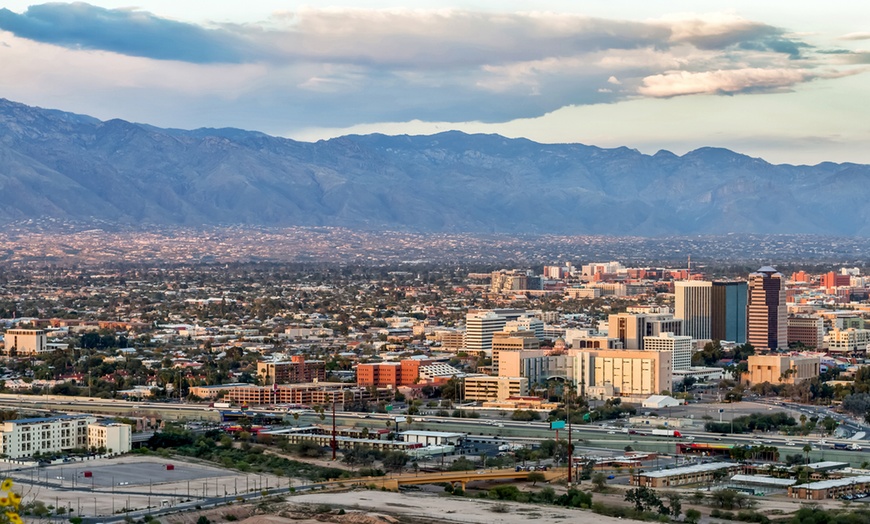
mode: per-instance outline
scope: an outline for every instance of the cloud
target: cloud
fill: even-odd
[[[870,40],[870,32],[854,32],[841,36],[839,40],[857,41],[866,40]]]
[[[658,98],[665,98],[684,95],[707,94],[720,94],[731,95],[743,92],[760,92],[778,90],[791,87],[797,84],[818,78],[836,78],[858,73],[860,71],[814,73],[799,69],[770,69],[747,68],[743,69],[697,72],[677,71],[646,77],[638,91],[641,95]]]
[[[785,89],[813,79],[821,67],[855,67],[864,57],[837,58],[805,43],[799,35],[762,22],[722,14],[686,15],[650,20],[621,20],[551,12],[481,12],[457,9],[385,9],[307,8],[275,14],[259,23],[198,25],[166,19],[140,9],[107,9],[82,3],[33,5],[21,14],[0,8],[0,32],[12,48],[0,47],[0,60],[5,70],[0,85],[6,92],[49,93],[54,97],[83,99],[89,92],[100,108],[114,99],[123,119],[148,99],[175,118],[224,115],[224,122],[208,120],[209,125],[239,125],[271,132],[287,130],[287,121],[298,127],[345,127],[368,122],[425,120],[498,122],[535,117],[564,107],[617,102],[638,96],[665,97],[702,93],[724,94]],[[163,120],[160,124],[180,126],[184,123]],[[191,103],[199,91],[204,100]]]
[[[72,48],[110,51],[125,55],[165,60],[176,60],[195,63],[240,63],[251,57],[251,45],[242,38],[224,31],[207,29],[199,26],[165,19],[144,11],[129,9],[106,9],[79,2],[71,4],[55,3],[30,6],[24,14],[17,14],[7,9],[0,9],[0,28],[27,39]]]

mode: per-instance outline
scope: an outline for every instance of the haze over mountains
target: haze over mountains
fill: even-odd
[[[118,120],[102,121],[86,116],[31,107],[0,99],[0,223],[12,223],[39,218],[84,221],[96,220],[143,228],[151,224],[190,226],[210,225],[301,226],[328,225],[370,230],[383,229],[428,232],[479,232],[636,235],[751,233],[802,233],[870,236],[867,218],[870,208],[870,165],[825,163],[813,166],[774,165],[724,149],[704,148],[680,156],[664,151],[648,156],[628,148],[606,149],[577,144],[550,145],[492,135],[471,135],[453,131],[431,136],[349,136],[308,144],[235,129],[170,130]]]

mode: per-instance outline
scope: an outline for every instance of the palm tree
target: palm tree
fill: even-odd
[[[809,464],[809,454],[811,450],[812,452],[812,446],[809,444],[807,444],[803,446],[802,450],[805,454],[806,458],[806,463]]]

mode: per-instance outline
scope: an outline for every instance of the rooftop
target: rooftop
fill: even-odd
[[[737,463],[715,462],[698,464],[688,466],[641,473],[642,476],[653,478],[665,478],[674,476],[720,470],[738,466]]]

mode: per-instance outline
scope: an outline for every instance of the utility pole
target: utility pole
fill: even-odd
[[[567,385],[566,406],[566,416],[568,424],[568,447],[567,451],[568,459],[568,477],[567,481],[569,488],[572,484],[573,460],[572,437],[572,427],[570,411],[570,397],[571,389],[570,385]]]
[[[334,393],[332,396],[332,437],[331,441],[332,455],[332,460],[335,461],[336,459],[337,443],[336,418],[336,401]]]

